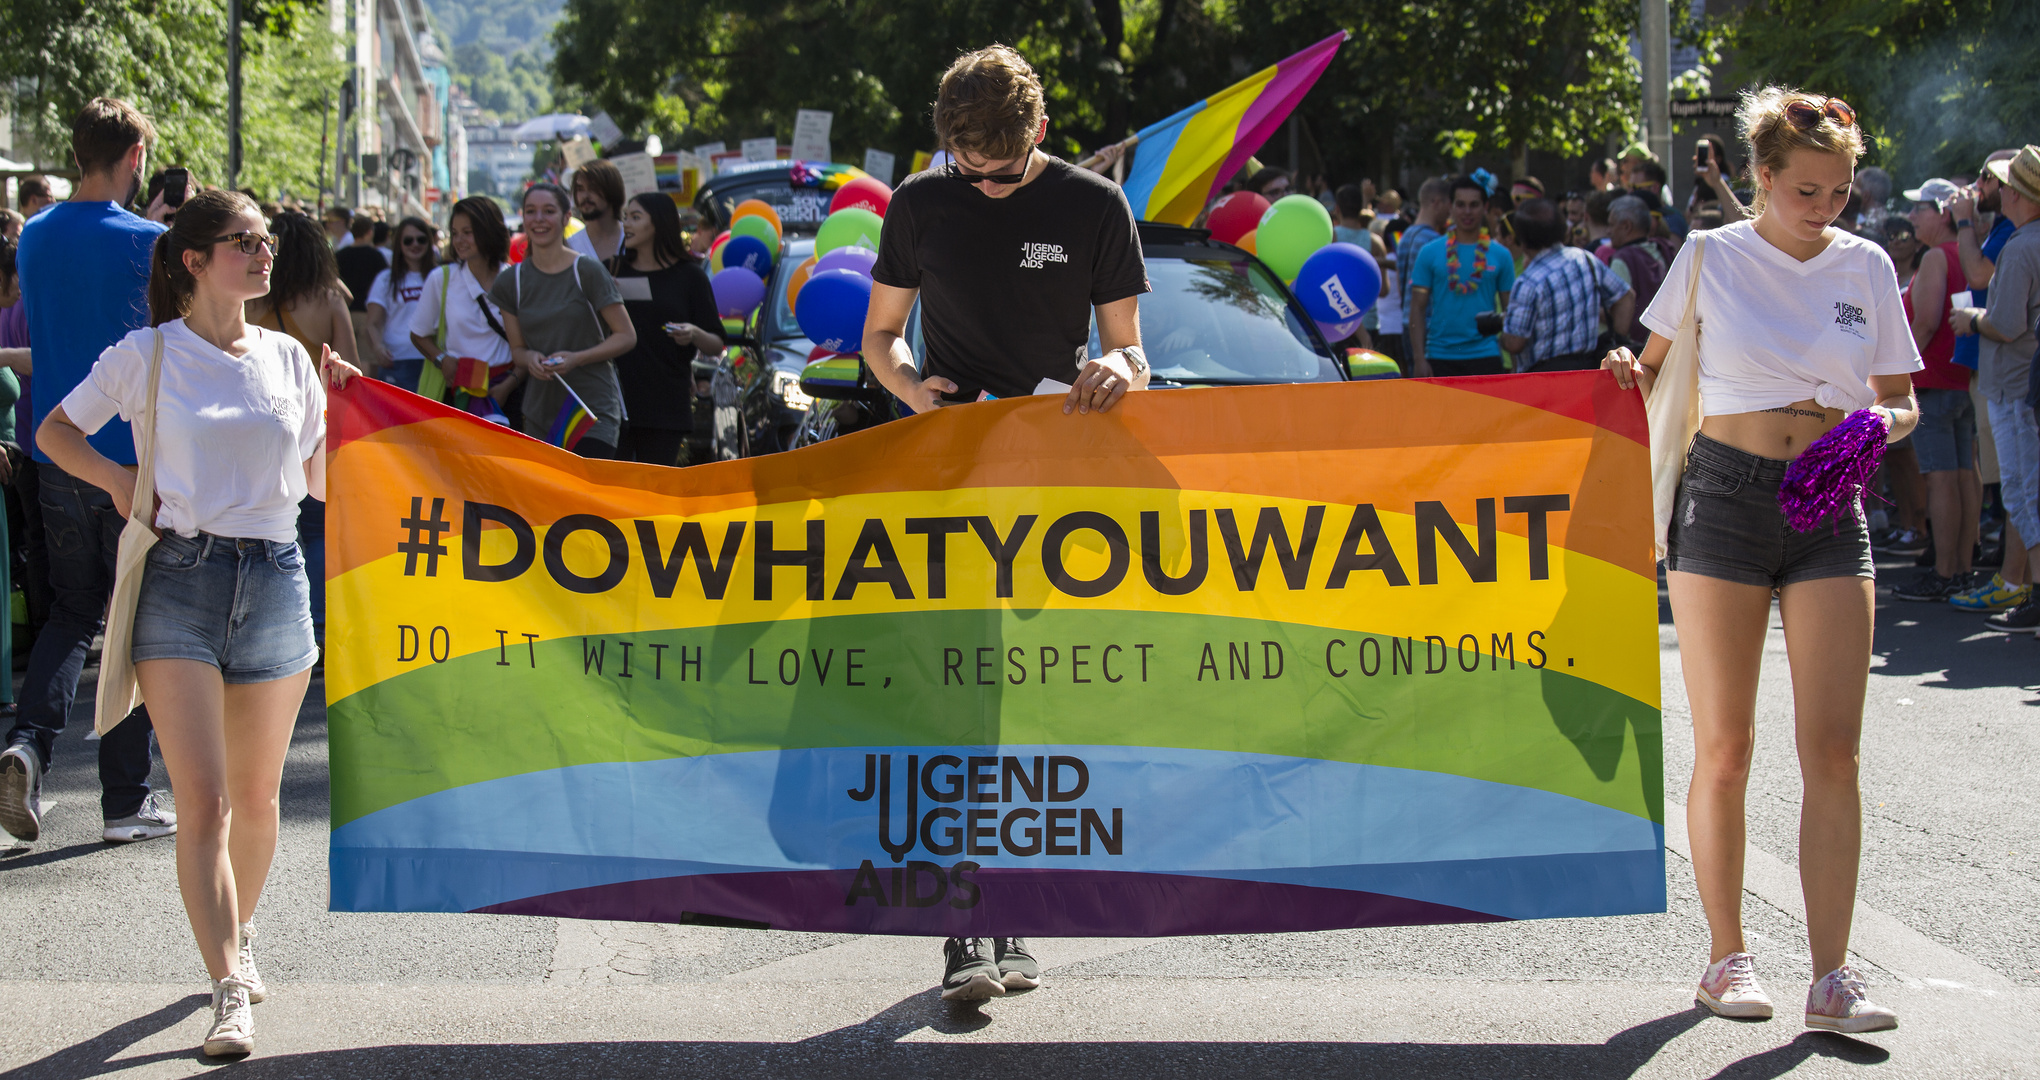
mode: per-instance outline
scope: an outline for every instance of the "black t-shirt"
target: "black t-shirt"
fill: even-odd
[[[1028,396],[1043,378],[1071,383],[1088,348],[1091,308],[1150,291],[1132,210],[1118,186],[1098,175],[1052,158],[1037,179],[999,200],[935,170],[908,177],[894,193],[885,219],[873,280],[889,286],[920,290],[921,326],[926,352],[923,375],[947,377],[960,387],[948,400],[975,401],[983,390],[997,397]]]
[[[625,300],[625,308],[637,334],[637,344],[615,361],[629,420],[633,427],[685,431],[692,430],[693,377],[691,364],[699,350],[676,343],[664,329],[667,322],[687,322],[720,337],[722,328],[710,281],[701,263],[689,260],[649,273],[630,266],[627,252],[612,275],[617,279],[646,278],[651,295],[650,301]]]
[[[364,241],[355,243],[341,249],[334,254],[340,279],[353,296],[348,307],[354,311],[365,311],[369,292],[377,275],[390,266],[378,248]]]

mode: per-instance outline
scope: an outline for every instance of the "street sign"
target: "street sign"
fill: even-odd
[[[1676,100],[1670,102],[1670,116],[1675,120],[1732,118],[1741,104],[1738,98],[1716,98]]]

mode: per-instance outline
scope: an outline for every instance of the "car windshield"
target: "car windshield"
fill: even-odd
[[[1152,292],[1140,298],[1142,343],[1156,379],[1182,383],[1215,384],[1337,380],[1332,358],[1323,353],[1266,270],[1252,262],[1148,256],[1147,267]],[[1092,337],[1093,356],[1101,351],[1094,326]]]

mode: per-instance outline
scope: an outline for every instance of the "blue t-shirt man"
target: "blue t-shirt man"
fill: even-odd
[[[135,215],[112,202],[71,202],[56,203],[29,221],[22,232],[17,259],[35,362],[34,424],[38,426],[86,376],[103,351],[131,331],[149,325],[146,295],[152,246],[165,227]],[[129,425],[116,417],[89,439],[92,446],[117,464],[137,463]],[[35,459],[47,464],[51,460],[38,448]]]
[[[1980,246],[1981,254],[1994,264],[2015,230],[2007,214],[1999,213],[1990,232]],[[1952,362],[1974,371],[1980,367],[1980,339],[1974,334],[1962,334],[1955,337]],[[1973,288],[1971,307],[1984,308],[1988,307],[1988,288]],[[1952,292],[1962,291],[1951,287]]]
[[[1427,359],[1456,360],[1499,358],[1502,352],[1497,337],[1480,335],[1475,321],[1478,314],[1497,311],[1497,297],[1512,290],[1516,276],[1513,256],[1501,243],[1489,242],[1485,258],[1488,265],[1476,278],[1475,269],[1480,255],[1478,243],[1456,243],[1447,234],[1423,246],[1410,273],[1409,287],[1429,289],[1424,352]],[[1476,283],[1472,291],[1462,293],[1450,287],[1451,276],[1447,264],[1449,250],[1456,247],[1459,261],[1457,281]]]

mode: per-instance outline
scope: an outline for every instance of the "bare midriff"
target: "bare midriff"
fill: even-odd
[[[1703,419],[1700,430],[1711,439],[1759,457],[1787,460],[1795,458],[1811,443],[1841,422],[1848,415],[1842,410],[1824,408],[1811,398],[1785,406],[1759,411],[1708,416]]]

